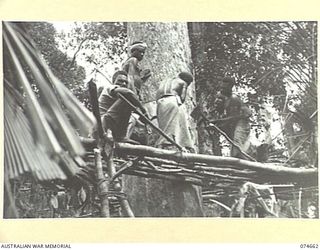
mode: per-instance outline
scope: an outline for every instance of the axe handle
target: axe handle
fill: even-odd
[[[118,93],[118,96],[123,100],[138,114],[142,117],[148,124],[149,125],[154,129],[162,136],[166,139],[171,143],[177,147],[178,149],[182,151],[183,149],[184,148],[177,143],[171,138],[163,131],[152,123],[148,117],[147,117],[141,112],[125,97],[120,93]]]

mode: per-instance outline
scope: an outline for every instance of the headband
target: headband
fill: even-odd
[[[140,50],[145,51],[147,48],[147,44],[143,42],[138,42],[140,43],[136,43],[132,45],[129,47],[129,51],[132,52],[134,50]]]

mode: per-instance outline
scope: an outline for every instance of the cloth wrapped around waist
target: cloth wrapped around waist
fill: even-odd
[[[180,97],[176,95],[171,96],[167,96],[163,98],[157,100],[157,113],[159,128],[163,130],[166,134],[175,140],[180,146],[189,148],[193,148],[193,145],[189,129],[189,125],[187,117],[187,113],[183,104],[182,106]],[[164,137],[160,137],[156,144],[158,146],[171,144]]]
[[[169,97],[173,97],[174,96],[175,97],[178,104],[178,105],[182,105],[182,102],[180,96],[175,94],[166,94],[162,95],[160,98],[159,97],[157,101],[161,100],[161,99]]]

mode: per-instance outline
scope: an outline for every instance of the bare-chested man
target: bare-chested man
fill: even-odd
[[[186,110],[183,104],[185,100],[188,86],[190,85],[193,80],[193,78],[191,74],[187,72],[181,72],[176,78],[165,81],[161,83],[158,90],[156,95],[157,103],[157,113],[159,128],[163,130],[166,134],[174,139],[176,143],[188,150],[193,151],[193,145],[189,128]],[[171,146],[171,143],[161,136],[157,141],[156,145],[163,148],[167,146]]]
[[[119,142],[121,141],[128,142],[132,142],[126,136],[129,121],[132,111],[132,109],[125,101],[118,97],[118,92],[124,96],[134,105],[142,111],[146,116],[146,111],[143,107],[135,93],[126,87],[128,83],[127,77],[127,73],[123,71],[117,71],[113,76],[112,82],[113,80],[114,85],[105,87],[102,92],[99,98],[99,106],[100,112],[102,119],[102,124],[105,131],[111,129],[114,140]]]
[[[151,75],[151,71],[147,69],[143,70],[142,71],[138,63],[143,59],[147,46],[144,42],[139,41],[132,43],[129,49],[130,57],[123,63],[122,67],[123,71],[127,72],[128,78],[128,85],[127,87],[131,90],[138,96],[139,100],[141,100],[140,93],[141,88],[143,83],[145,83]],[[130,118],[129,123],[127,134],[127,137],[131,137],[135,126],[137,125],[139,117],[137,114],[133,114]]]
[[[245,105],[239,97],[232,95],[232,89],[235,83],[234,79],[230,77],[224,77],[221,83],[218,94],[217,94],[215,103],[216,105],[216,109],[220,114],[222,119],[219,119],[214,122],[234,141],[235,145],[236,144],[240,147],[243,152],[249,153],[251,144],[249,140],[250,129],[250,125],[249,120],[251,113],[250,109]],[[230,155],[233,157],[243,158],[243,155],[239,151],[237,147],[232,146]]]
[[[151,73],[149,69],[141,70],[139,63],[143,59],[145,52],[147,48],[147,45],[143,42],[138,41],[133,43],[132,44],[129,49],[130,55],[130,57],[123,63],[122,68],[128,75],[128,88],[133,91],[133,92],[139,96],[142,85],[151,75]]]

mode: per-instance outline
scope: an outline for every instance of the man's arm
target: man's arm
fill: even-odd
[[[145,82],[151,77],[151,73],[150,69],[146,69],[142,70],[141,74],[140,72],[142,82],[144,83]]]
[[[237,116],[232,116],[224,118],[213,120],[209,122],[212,123],[213,123],[217,125],[217,124],[221,125],[219,124],[230,122],[234,122],[238,121],[238,120],[243,118],[243,116],[241,115],[235,115]]]
[[[145,109],[142,105],[137,96],[134,92],[129,89],[120,87],[116,87],[118,88],[113,89],[111,93],[114,96],[118,96],[118,94],[122,94],[125,98],[129,100],[131,103],[132,104],[138,108],[142,111],[142,113],[146,114],[146,110]]]
[[[242,104],[241,108],[240,113],[243,118],[247,118],[251,117],[252,113],[249,107],[246,105],[242,103]]]
[[[251,116],[251,112],[249,108],[237,97],[232,97],[228,105],[228,107],[226,107],[227,111],[227,117],[220,119],[218,119],[210,122],[217,124],[225,123],[230,122],[236,122],[241,119],[246,119],[250,117]]]
[[[187,92],[187,88],[188,86],[185,82],[180,84],[183,86],[181,86],[182,90],[181,93],[181,97],[180,95],[182,103],[184,103],[186,98]]]
[[[240,114],[236,115],[228,116],[228,117],[215,120],[211,121],[213,123],[218,123],[233,122],[237,121],[241,119],[246,119],[250,117],[251,116],[251,112],[248,107],[245,107],[245,111],[241,109],[240,112]]]
[[[143,81],[140,76],[140,71],[138,67],[138,60],[135,58],[131,58],[128,62],[128,87],[135,92],[136,92],[135,88],[137,88],[139,91],[143,82]]]
[[[182,80],[178,79],[174,79],[172,85],[173,83],[172,89],[173,93],[175,93],[179,96],[182,103],[184,103],[184,102],[186,98],[187,91],[187,87],[188,85]]]

